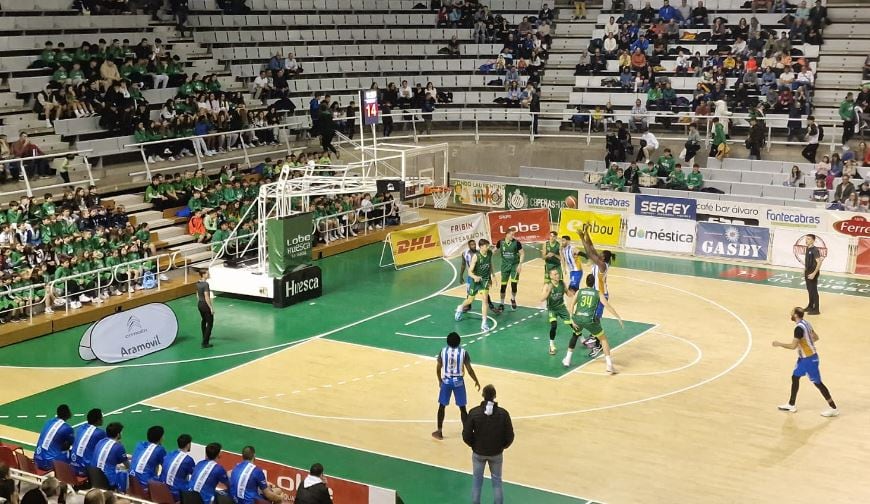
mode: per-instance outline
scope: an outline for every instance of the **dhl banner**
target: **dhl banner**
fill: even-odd
[[[434,223],[392,232],[389,237],[394,262],[396,267],[442,257],[443,253],[439,234],[438,225]]]
[[[621,232],[621,216],[617,214],[605,214],[584,210],[562,208],[560,216],[559,231],[560,236],[570,236],[572,240],[579,240],[579,232],[588,223],[591,239],[595,245],[618,246]]]

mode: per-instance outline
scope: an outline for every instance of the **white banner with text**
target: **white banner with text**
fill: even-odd
[[[785,229],[776,229],[773,235],[773,251],[771,264],[798,268],[804,268],[807,233],[799,230]],[[821,270],[831,272],[847,272],[849,268],[850,239],[844,236],[836,235],[832,233],[816,233],[815,245],[824,259]]]
[[[109,364],[127,361],[157,352],[171,346],[177,337],[178,329],[178,322],[175,314],[170,307],[162,303],[151,303],[125,311],[118,312],[101,319],[88,328],[80,341],[79,350],[80,357],[84,360],[99,360]]]
[[[628,217],[625,238],[625,247],[646,250],[671,252],[689,254],[693,253],[695,246],[695,221],[682,219],[649,217],[633,215]]]
[[[468,240],[478,240],[482,238],[489,239],[489,232],[487,228],[487,220],[484,213],[478,213],[474,214],[462,216],[438,222],[439,234],[444,257],[451,257],[460,253],[465,250]]]

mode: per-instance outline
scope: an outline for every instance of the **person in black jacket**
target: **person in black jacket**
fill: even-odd
[[[514,431],[509,413],[495,402],[496,390],[492,384],[484,386],[482,393],[484,400],[481,404],[470,411],[463,429],[463,441],[472,448],[473,476],[472,499],[473,504],[480,504],[480,495],[483,483],[483,476],[485,465],[489,463],[493,492],[494,504],[503,504],[502,473],[503,451],[509,447],[514,440]]]
[[[295,498],[295,504],[332,504],[332,500],[330,496],[329,491],[323,479],[323,466],[319,463],[315,463],[311,467],[308,475],[299,486]]]

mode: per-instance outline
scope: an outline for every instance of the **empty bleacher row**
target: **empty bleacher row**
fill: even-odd
[[[284,27],[288,29],[294,29],[298,27],[326,26],[347,27],[361,31],[370,31],[374,29],[388,27],[435,27],[436,15],[428,12],[424,14],[311,14],[225,15],[194,15],[190,17],[190,26],[199,29],[242,28],[255,26],[259,28],[272,27]],[[503,17],[512,25],[519,23],[524,14],[504,14]]]
[[[419,0],[250,0],[245,4],[253,11],[389,11],[412,11],[420,3],[428,4]],[[494,11],[518,11],[537,12],[541,3],[536,0],[491,0],[485,3]],[[188,6],[191,11],[219,10],[215,0],[190,0]]]

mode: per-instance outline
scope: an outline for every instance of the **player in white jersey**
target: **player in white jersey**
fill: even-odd
[[[471,365],[471,359],[466,350],[460,345],[461,339],[458,333],[452,331],[447,337],[447,345],[442,349],[437,358],[436,374],[438,378],[439,390],[439,406],[437,416],[437,430],[432,433],[433,438],[443,440],[442,430],[445,414],[445,408],[449,403],[451,395],[453,395],[455,404],[459,407],[463,426],[467,417],[466,403],[467,399],[464,381],[465,370],[473,380],[478,391],[480,390],[480,384]]]
[[[586,225],[579,235],[583,243],[586,255],[592,264],[591,270],[590,274],[595,278],[594,286],[605,300],[609,300],[609,290],[607,284],[607,277],[611,263],[616,258],[616,254],[608,250],[600,252],[596,249],[587,230],[588,226]],[[600,302],[596,311],[596,318],[600,320],[604,311],[604,303]]]
[[[571,244],[571,238],[567,235],[563,235],[560,252],[563,272],[563,277],[568,278],[568,288],[574,290],[579,290],[583,275],[582,266],[580,258],[583,253]]]
[[[804,319],[805,309],[798,307],[794,307],[789,317],[795,324],[792,341],[788,344],[777,341],[771,342],[774,346],[798,351],[798,359],[792,375],[791,391],[788,403],[777,407],[780,411],[796,412],[795,404],[801,376],[807,375],[812,383],[816,386],[831,408],[820,413],[825,417],[834,417],[839,415],[839,411],[827,388],[822,382],[819,369],[819,357],[814,343],[820,338],[809,322]]]

